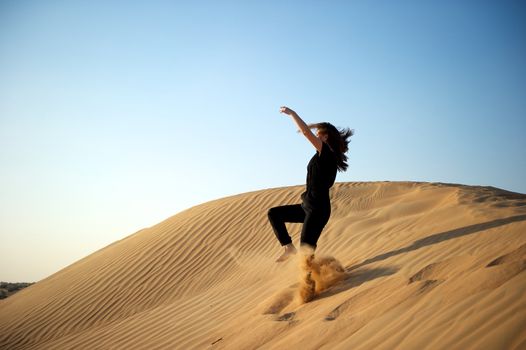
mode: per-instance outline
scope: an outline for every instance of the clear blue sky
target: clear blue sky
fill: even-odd
[[[304,184],[307,162],[315,151],[295,130],[293,123],[278,111],[282,104],[294,109],[308,122],[327,121],[356,130],[351,146],[349,171],[338,175],[337,181],[434,181],[493,186],[526,193],[526,6],[524,1],[108,1],[0,1],[0,281],[37,281],[102,247],[191,206],[220,197],[265,188]]]

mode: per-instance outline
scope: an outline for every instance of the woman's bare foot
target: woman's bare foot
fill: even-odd
[[[293,244],[292,243],[285,246],[285,250],[283,254],[275,261],[277,262],[282,262],[286,260],[297,253],[297,251]]]

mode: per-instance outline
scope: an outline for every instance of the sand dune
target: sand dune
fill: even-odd
[[[281,251],[266,218],[267,210],[274,205],[297,203],[304,186],[273,189],[237,195],[196,206],[153,226],[126,237],[0,302],[0,349],[383,349],[526,349],[526,196],[489,187],[403,182],[337,183],[333,189],[333,214],[320,240],[316,257],[332,256],[343,266],[343,275],[317,292],[312,301],[305,303],[296,297],[302,285],[300,266],[296,258],[279,265],[273,262]],[[294,240],[298,240],[300,224],[290,224]]]

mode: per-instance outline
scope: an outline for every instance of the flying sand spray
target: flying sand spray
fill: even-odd
[[[333,257],[328,256],[324,257],[316,257],[314,254],[314,250],[310,248],[302,247],[299,257],[300,275],[300,282],[297,295],[299,303],[306,303],[314,299],[314,297],[341,280],[345,279],[346,273],[340,262]]]

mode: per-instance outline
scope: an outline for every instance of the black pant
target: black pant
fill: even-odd
[[[291,238],[286,229],[285,222],[303,223],[300,240],[301,244],[308,244],[315,248],[322,231],[329,219],[331,210],[330,207],[322,209],[311,209],[298,204],[294,205],[289,205],[274,207],[268,210],[268,217],[277,238],[282,246],[292,243]]]

